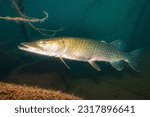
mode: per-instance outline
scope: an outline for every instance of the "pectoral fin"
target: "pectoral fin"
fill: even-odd
[[[101,71],[100,67],[95,63],[97,62],[92,61],[88,61],[90,65],[98,71]]]
[[[63,59],[64,58],[59,57],[60,59],[65,65],[69,70],[70,68]]]

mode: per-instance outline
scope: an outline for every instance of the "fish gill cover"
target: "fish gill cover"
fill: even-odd
[[[149,87],[150,79],[150,74],[149,70],[150,62],[150,22],[150,0],[141,0],[137,1],[133,0],[117,0],[113,1],[107,0],[49,0],[45,1],[41,0],[0,0],[0,81],[12,84],[24,85],[35,87],[37,86],[44,89],[50,89],[76,95],[85,99],[150,99],[150,85]],[[123,40],[126,44],[126,48],[125,52],[130,52],[141,47],[142,49],[141,55],[137,58],[140,60],[140,74],[134,71],[126,64],[124,69],[119,72],[109,65],[109,63],[99,62],[98,63],[102,71],[98,72],[83,62],[64,60],[71,69],[69,69],[63,65],[59,59],[50,57],[46,57],[20,51],[17,47],[20,43],[36,41],[42,39],[56,38],[54,37],[79,37],[109,43],[113,42],[115,40]],[[0,93],[1,97],[5,97],[4,95],[6,90],[2,90]],[[8,94],[12,92],[8,92]]]

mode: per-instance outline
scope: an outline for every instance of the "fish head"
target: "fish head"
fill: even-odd
[[[63,40],[37,40],[39,41],[29,42],[25,42],[21,43],[18,47],[19,49],[25,51],[38,54],[49,56],[57,56],[63,52],[63,51],[65,47],[64,48],[64,44]]]

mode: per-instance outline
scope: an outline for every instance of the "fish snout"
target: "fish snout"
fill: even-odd
[[[27,50],[31,47],[29,43],[27,42],[23,42],[17,47],[22,50]]]

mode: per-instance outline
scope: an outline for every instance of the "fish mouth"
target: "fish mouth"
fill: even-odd
[[[28,49],[29,47],[29,46],[23,43],[21,43],[18,47],[19,49],[24,50]]]
[[[35,44],[33,43],[24,42],[22,43],[18,46],[19,49],[25,51],[33,53],[42,54],[44,54],[43,50],[41,49],[43,48],[41,48]]]
[[[29,51],[35,47],[30,46],[29,44],[24,42],[25,43],[21,43],[18,47],[19,49],[25,51]]]

